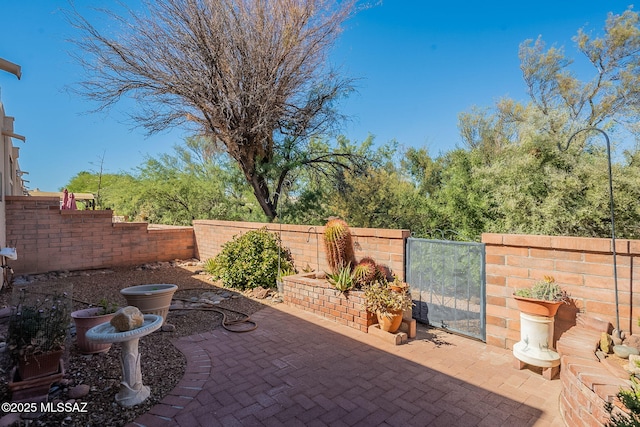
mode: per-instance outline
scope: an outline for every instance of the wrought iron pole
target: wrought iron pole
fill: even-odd
[[[615,296],[616,322],[616,334],[619,339],[621,336],[619,317],[619,308],[617,270],[615,234],[615,226],[614,203],[612,177],[612,163],[610,141],[606,132],[599,128],[595,127],[588,127],[576,131],[568,140],[566,148],[568,149],[570,143],[577,134],[584,131],[596,131],[600,133],[604,136],[606,143],[608,162],[608,172],[609,186],[610,206],[611,228],[611,242],[613,258],[614,288]]]

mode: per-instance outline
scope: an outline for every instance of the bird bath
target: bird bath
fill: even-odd
[[[122,350],[120,358],[123,372],[123,377],[120,390],[116,395],[116,402],[125,407],[130,407],[145,401],[150,394],[150,390],[148,386],[144,386],[142,382],[142,376],[138,346],[140,338],[149,334],[160,328],[163,322],[163,316],[151,314],[146,314],[144,317],[144,324],[140,327],[129,331],[121,332],[117,332],[115,328],[109,323],[103,323],[92,328],[86,332],[86,337],[90,340],[99,343],[109,343],[122,342]]]

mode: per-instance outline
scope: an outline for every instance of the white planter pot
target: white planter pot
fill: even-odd
[[[520,315],[521,323],[520,327],[521,333],[521,340],[513,346],[513,355],[519,360],[529,365],[547,368],[559,366],[560,362],[560,357],[558,353],[554,351],[552,344],[554,329],[554,317],[538,316],[526,314],[521,312]]]
[[[162,316],[164,322],[165,321],[171,304],[172,296],[178,288],[175,284],[148,284],[146,285],[141,285],[125,288],[120,291],[127,301],[128,305],[138,307],[143,314],[154,314]]]

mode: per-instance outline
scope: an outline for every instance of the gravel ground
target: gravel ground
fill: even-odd
[[[114,344],[108,352],[95,355],[82,355],[75,349],[75,343],[71,338],[64,359],[66,372],[63,381],[52,388],[49,395],[49,401],[75,402],[86,402],[87,413],[71,413],[43,414],[32,420],[22,420],[14,425],[52,426],[122,426],[146,412],[174,388],[183,375],[186,361],[183,355],[171,344],[171,340],[221,327],[222,315],[216,311],[192,310],[170,310],[166,323],[176,326],[174,332],[158,331],[140,339],[141,364],[144,384],[151,387],[151,396],[144,403],[131,408],[122,408],[114,401],[122,375],[119,359],[121,344]],[[135,267],[75,272],[52,273],[27,278],[53,284],[62,281],[73,284],[74,310],[88,307],[87,303],[97,304],[103,297],[124,306],[126,302],[119,292],[122,288],[139,284],[170,283],[179,285],[173,299],[189,300],[207,291],[221,293],[230,291],[234,296],[221,302],[216,308],[226,308],[250,315],[268,304],[278,303],[272,299],[258,300],[213,283],[208,275],[201,273],[201,267],[196,261],[184,262],[160,263]],[[9,402],[11,393],[8,387],[8,378],[10,369],[8,357],[5,353],[0,356],[2,376],[0,383],[0,402]],[[82,384],[88,385],[91,389],[86,396],[72,400],[68,392]],[[3,289],[0,293],[0,307],[9,305],[11,290]],[[227,320],[235,320],[243,316],[229,311]],[[0,324],[0,335],[6,335],[6,322]]]

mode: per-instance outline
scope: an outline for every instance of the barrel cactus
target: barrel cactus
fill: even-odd
[[[376,265],[374,260],[369,257],[365,257],[358,262],[353,271],[353,275],[356,285],[361,287],[370,284],[375,280],[376,276]]]
[[[327,261],[332,272],[335,273],[339,272],[341,268],[354,266],[354,249],[350,230],[346,222],[336,218],[328,221],[325,227],[324,237],[325,249],[327,257]]]

